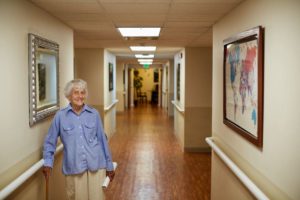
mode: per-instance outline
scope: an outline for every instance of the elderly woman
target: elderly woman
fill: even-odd
[[[68,199],[85,200],[96,200],[104,199],[103,193],[100,180],[105,178],[105,169],[106,171],[106,175],[112,180],[114,176],[113,166],[110,152],[104,131],[103,130],[99,114],[96,110],[88,106],[84,102],[88,94],[86,81],[75,79],[67,83],[64,92],[65,96],[70,102],[68,106],[57,112],[50,127],[44,143],[44,152],[43,150],[44,163],[43,172],[47,181],[50,175],[54,160],[54,155],[56,148],[57,139],[60,138],[64,146],[64,154],[62,171],[66,179],[66,191]]]

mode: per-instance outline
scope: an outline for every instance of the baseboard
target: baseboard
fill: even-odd
[[[188,152],[201,153],[210,153],[211,151],[212,150],[208,147],[185,147],[184,150],[184,152]]]

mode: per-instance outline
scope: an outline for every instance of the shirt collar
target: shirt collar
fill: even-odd
[[[82,111],[82,112],[85,111],[92,112],[92,108],[91,108],[85,104],[84,105]],[[70,103],[69,103],[67,107],[67,112],[72,111],[72,107]]]
[[[85,110],[89,112],[93,112],[91,107],[90,107],[85,104],[83,108]]]

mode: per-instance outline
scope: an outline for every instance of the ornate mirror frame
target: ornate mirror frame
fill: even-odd
[[[59,109],[59,75],[59,45],[52,41],[48,40],[36,35],[29,33],[28,36],[28,48],[29,62],[28,66],[29,88],[29,125],[31,126],[50,116],[55,114]]]

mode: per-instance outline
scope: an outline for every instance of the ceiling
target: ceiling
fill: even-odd
[[[106,48],[115,54],[120,58],[133,58],[134,54],[129,48],[129,46],[150,45],[154,45],[158,47],[155,53],[155,60],[173,58],[174,54],[184,47],[207,47],[212,45],[212,25],[238,5],[242,0],[29,0],[36,5],[59,19],[74,30],[74,44],[75,48]],[[125,40],[115,27],[162,27],[159,39],[154,40],[150,39],[145,39]]]

